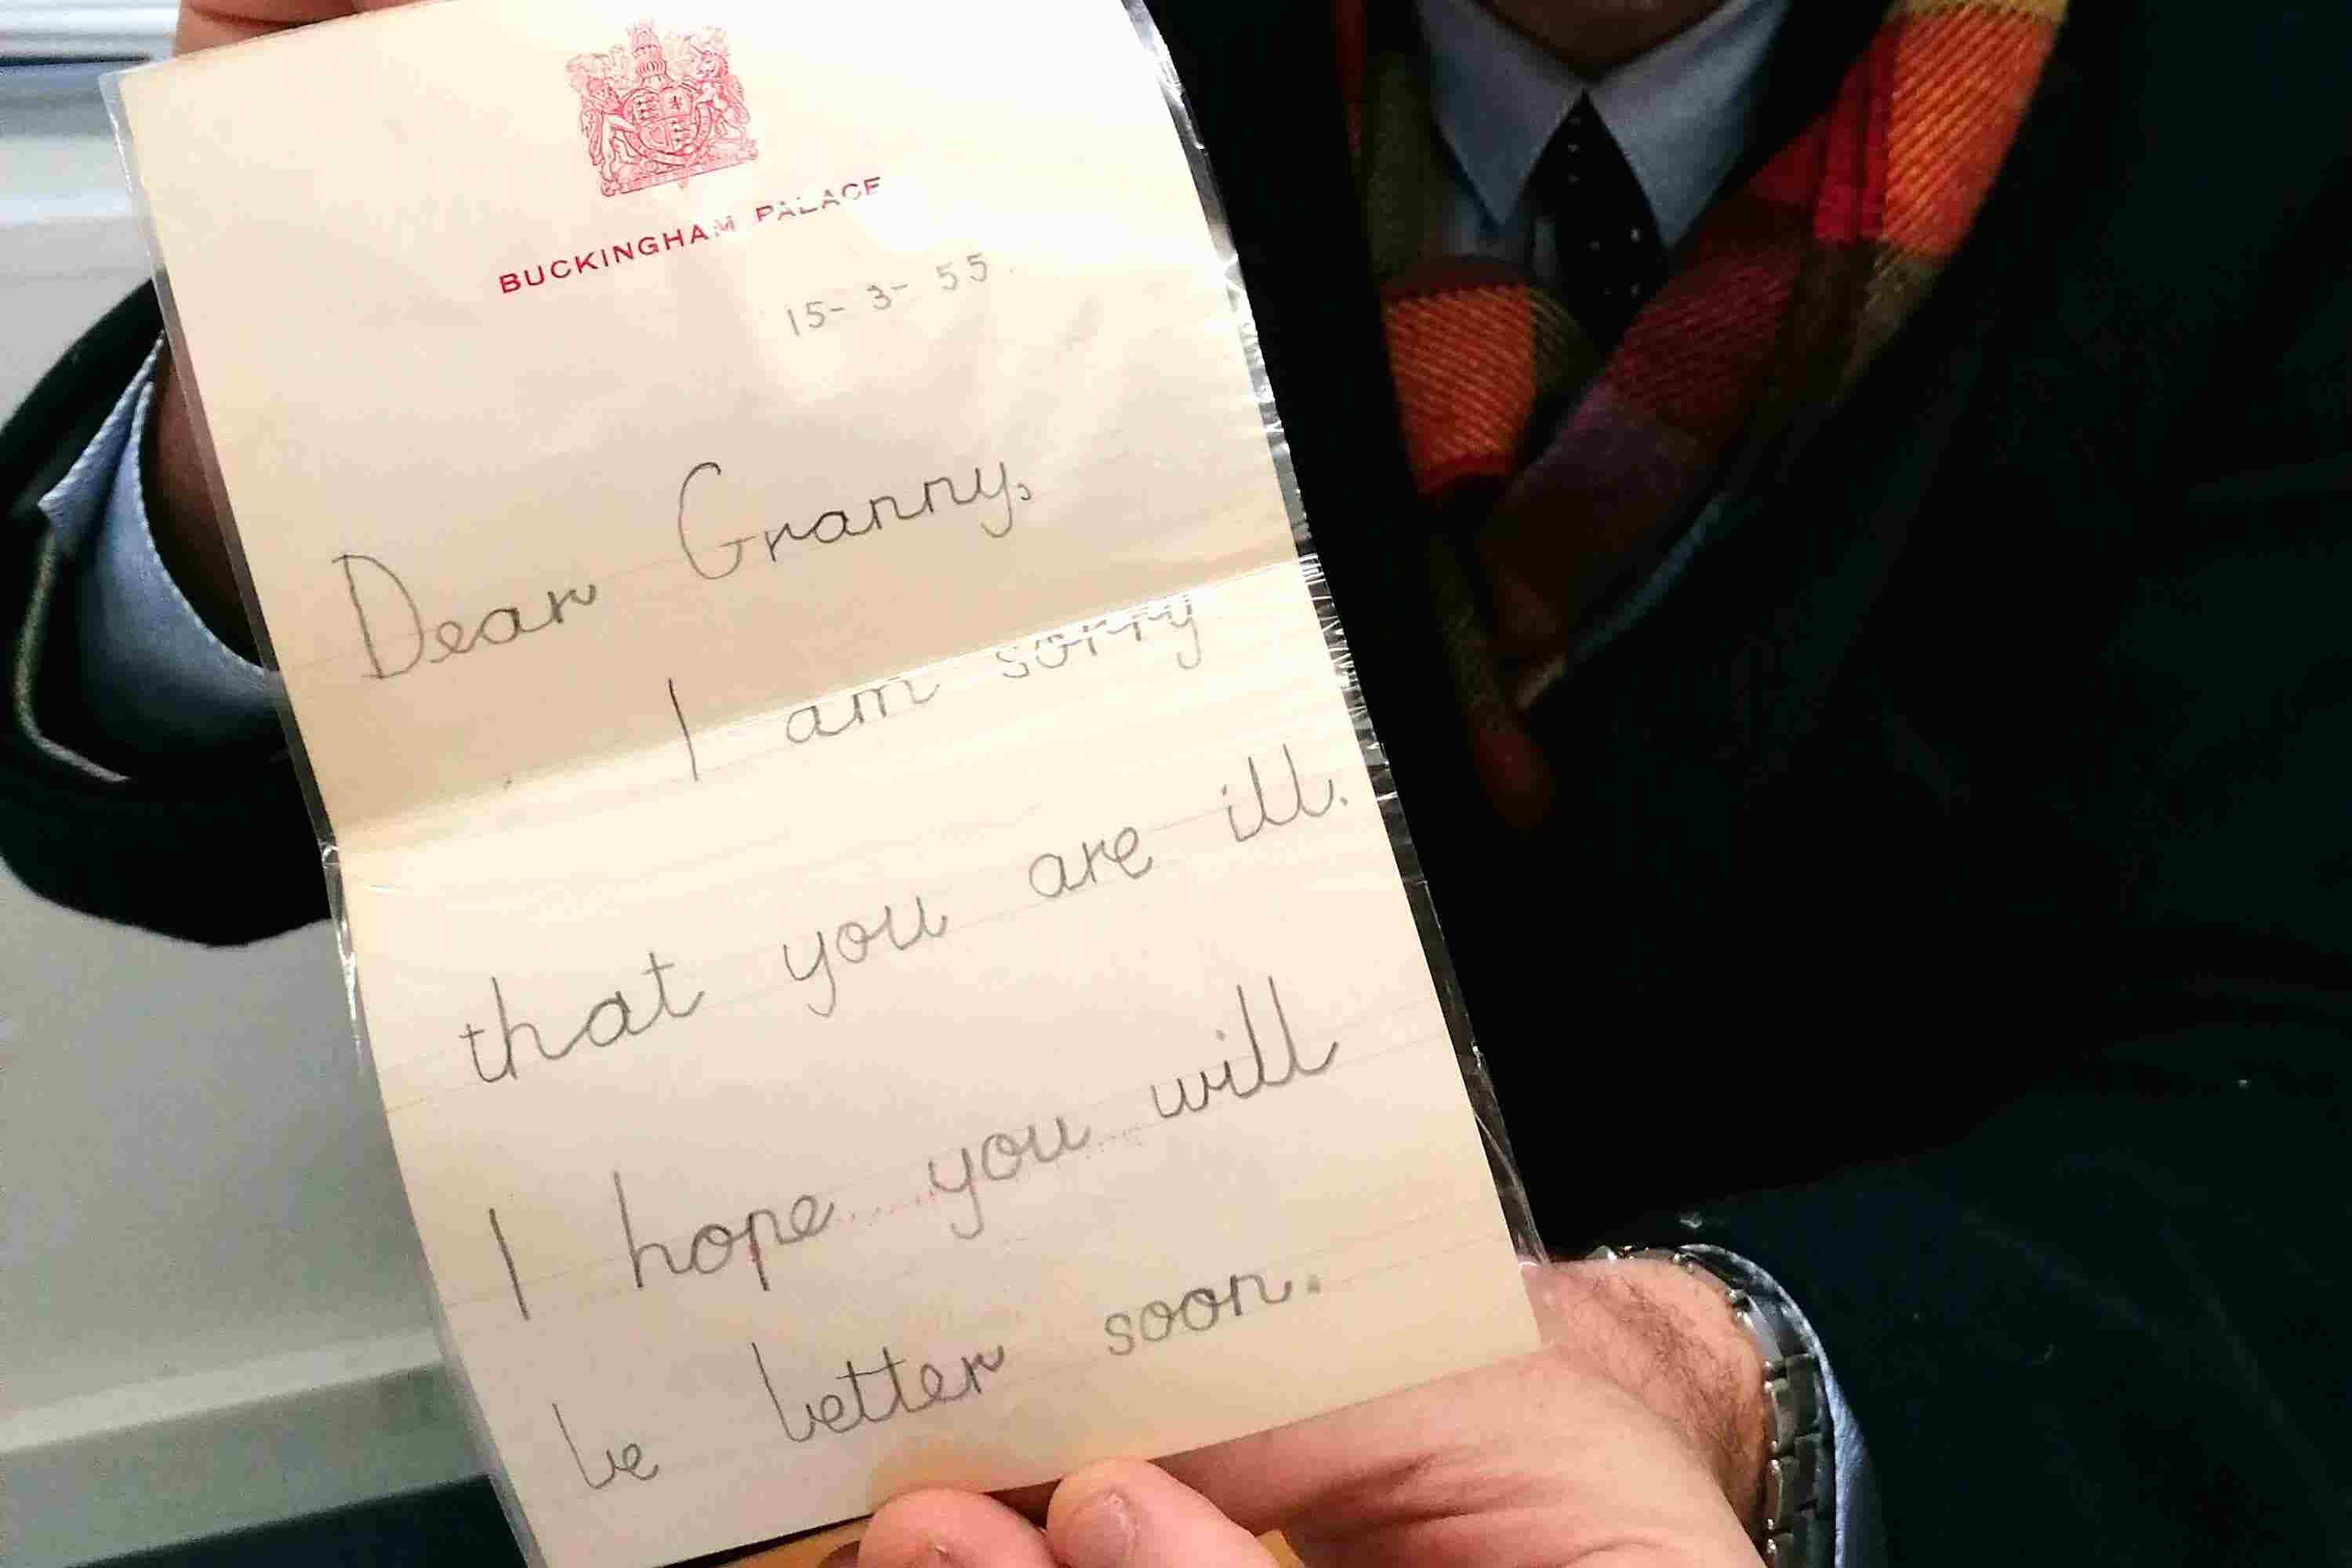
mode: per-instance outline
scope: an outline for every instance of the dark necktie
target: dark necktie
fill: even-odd
[[[1635,313],[1666,279],[1665,255],[1654,217],[1631,165],[1587,95],[1580,98],[1549,142],[1529,182],[1538,217],[1552,223],[1557,250],[1558,281],[1553,287],[1599,353],[1613,348]]]

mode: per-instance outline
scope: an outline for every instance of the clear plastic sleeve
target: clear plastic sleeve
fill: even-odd
[[[1257,605],[1274,584],[1297,584],[1308,597],[1395,865],[1491,1175],[1502,1221],[1520,1258],[1542,1260],[1543,1251],[1510,1151],[1495,1094],[1462,1003],[1430,889],[1419,864],[1381,741],[1371,723],[1340,617],[1320,569],[1273,386],[1261,353],[1247,292],[1204,150],[1171,60],[1141,0],[1126,0],[1126,13],[1156,75],[1190,170],[1224,283],[1230,331],[1236,332],[1288,525],[1296,558],[1235,574],[1211,574],[1139,602],[1112,600],[1056,626],[1027,626],[898,673],[854,682],[861,695],[887,688],[926,704],[944,694],[992,690],[1016,669],[1046,672],[1075,658],[1157,638],[1181,665],[1184,637],[1208,623],[1247,658],[1252,632],[1221,607]],[[288,745],[312,812],[359,1048],[389,1106],[396,1096],[370,1029],[366,995],[376,962],[370,945],[379,933],[354,928],[344,857],[305,731],[322,718],[282,681],[278,689]],[[822,702],[801,692],[773,692],[768,704],[732,704],[710,721],[693,719],[673,681],[676,736],[697,775],[716,765],[749,765],[800,742],[793,721]],[[213,448],[205,341],[191,342],[174,292],[167,246],[142,201],[172,351],[207,453],[207,478],[222,518],[237,519],[231,486]],[[452,1380],[461,1392],[486,1468],[532,1562],[551,1561],[513,1484],[440,1291],[435,1302]],[[267,605],[232,520],[232,555],[264,660],[278,666]],[[142,191],[140,154],[118,76],[106,86],[132,189]],[[573,800],[585,815],[645,786],[626,767]],[[476,830],[497,821],[497,790],[483,789],[461,803]],[[854,696],[849,707],[861,722],[866,715]]]

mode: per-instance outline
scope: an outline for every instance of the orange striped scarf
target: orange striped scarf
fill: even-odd
[[[1835,406],[1916,307],[1969,229],[2016,132],[2063,19],[2066,0],[1895,0],[1824,108],[1742,185],[1721,195],[1683,246],[1669,282],[1645,306],[1603,363],[1559,301],[1504,268],[1431,258],[1426,241],[1435,143],[1420,61],[1403,56],[1366,58],[1361,0],[1335,0],[1342,59],[1407,453],[1423,500],[1449,526],[1432,542],[1438,601],[1481,774],[1503,815],[1523,825],[1541,818],[1551,796],[1551,768],[1520,716],[1563,672],[1595,616],[1656,564],[1703,501],[1805,419]],[[1523,450],[1540,410],[1575,397],[1541,452]]]

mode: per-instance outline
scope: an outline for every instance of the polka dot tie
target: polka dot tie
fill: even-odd
[[[1556,291],[1601,353],[1612,350],[1639,309],[1666,279],[1665,253],[1654,217],[1630,163],[1586,94],[1565,117],[1536,167],[1529,187],[1539,222],[1549,221],[1557,254]]]

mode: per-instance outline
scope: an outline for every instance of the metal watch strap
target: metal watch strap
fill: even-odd
[[[1833,1557],[1835,1469],[1831,1413],[1824,1397],[1821,1369],[1772,1288],[1734,1256],[1719,1249],[1601,1247],[1591,1255],[1595,1259],[1654,1259],[1671,1262],[1718,1287],[1729,1310],[1753,1337],[1763,1358],[1767,1456],[1761,1526],[1756,1542],[1768,1568],[1832,1568]]]

